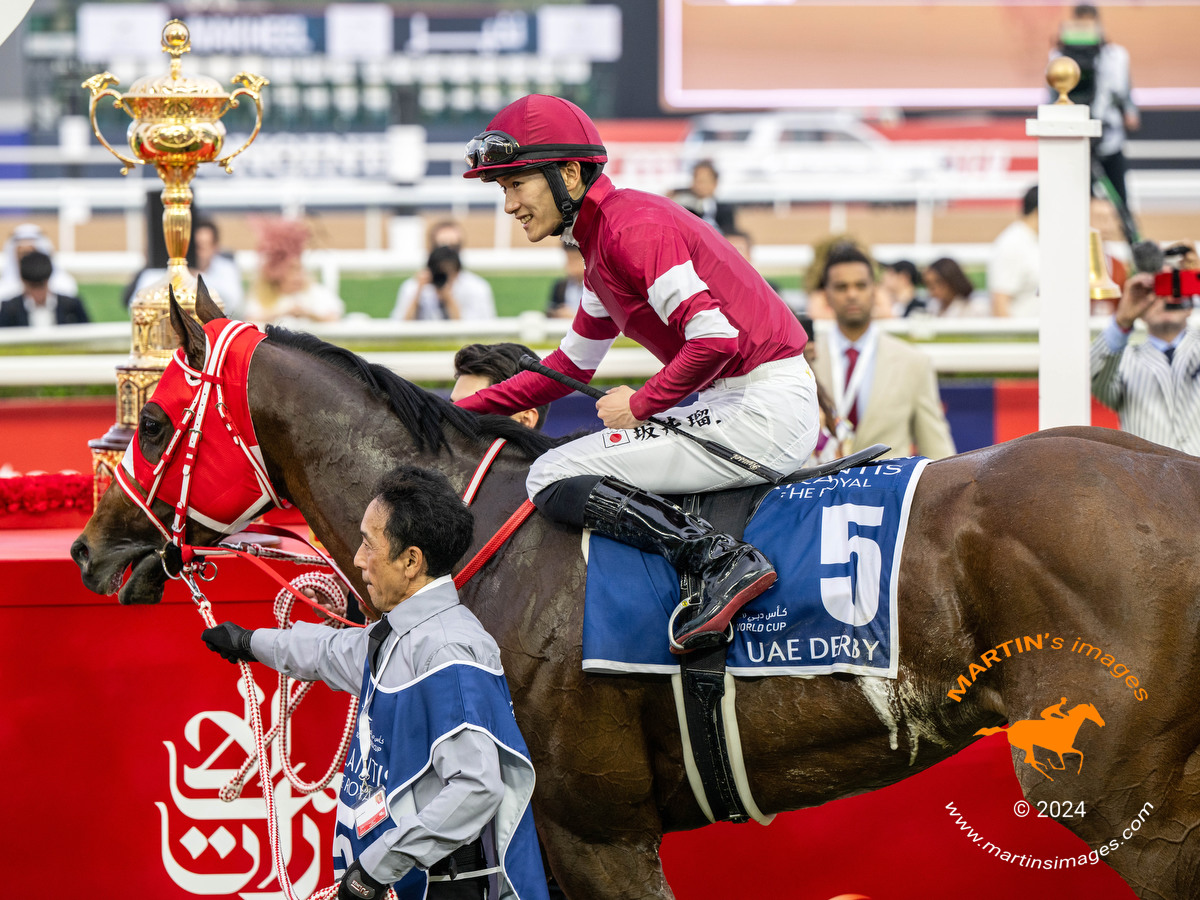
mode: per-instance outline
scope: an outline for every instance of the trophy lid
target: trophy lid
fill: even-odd
[[[181,74],[181,55],[190,51],[190,32],[182,21],[175,19],[167,23],[162,32],[162,49],[171,56],[171,67],[167,75],[149,76],[136,80],[123,96],[127,98],[146,97],[168,97],[172,96],[228,98],[229,94],[219,81],[204,75],[185,76]]]

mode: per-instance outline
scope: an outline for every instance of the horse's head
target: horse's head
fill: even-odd
[[[189,455],[186,429],[179,435],[181,398],[199,390],[200,380],[193,376],[206,368],[208,344],[204,327],[183,312],[171,295],[170,320],[182,348],[187,369],[178,356],[167,368],[152,396],[140,412],[136,432],[118,478],[108,487],[80,536],[72,543],[71,556],[80,568],[84,585],[96,593],[117,594],[121,604],[151,604],[160,601],[168,576],[163,563],[178,565],[178,548],[172,546],[171,534],[177,534],[176,545],[206,546],[216,543],[225,533],[210,516],[177,513],[183,460]],[[224,317],[201,280],[197,290],[196,313],[204,324]],[[201,451],[191,479],[195,481],[202,463],[210,466],[223,461]],[[207,430],[214,435],[227,429],[211,415]],[[220,471],[217,478],[232,479],[235,473]],[[132,571],[122,587],[122,579],[127,568]]]
[[[1084,720],[1089,720],[1094,722],[1101,727],[1105,726],[1105,722],[1095,706],[1090,703],[1080,703],[1070,710],[1070,716],[1077,716]]]

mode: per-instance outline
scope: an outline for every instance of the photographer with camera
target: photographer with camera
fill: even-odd
[[[412,320],[419,319],[435,320],[442,319],[486,319],[496,317],[494,302],[490,288],[480,290],[473,282],[458,278],[462,272],[461,259],[456,248],[449,246],[436,246],[430,253],[426,267],[401,285],[395,306],[390,317],[394,319]]]
[[[1186,328],[1196,294],[1200,294],[1200,260],[1191,244],[1176,244],[1147,262],[1143,250],[1139,273],[1127,279],[1115,313],[1091,347],[1092,393],[1098,400],[1118,413],[1121,429],[1157,443],[1200,456],[1200,385],[1195,378],[1200,371],[1200,330]],[[1129,344],[1135,320],[1141,318],[1150,334],[1143,344]],[[1164,258],[1170,268],[1159,273]]]

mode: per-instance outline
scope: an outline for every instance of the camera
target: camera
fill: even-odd
[[[1162,251],[1163,263],[1170,270],[1158,272],[1155,277],[1155,295],[1165,298],[1164,307],[1171,310],[1192,309],[1200,293],[1200,270],[1183,268],[1187,256],[1193,251],[1185,244],[1173,244]]]
[[[458,253],[454,248],[446,246],[436,247],[431,253],[427,262],[427,267],[431,274],[431,280],[434,287],[439,290],[445,287],[451,277],[457,274],[461,268],[461,263]]]

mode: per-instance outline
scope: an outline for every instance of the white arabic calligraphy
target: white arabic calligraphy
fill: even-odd
[[[269,858],[261,853],[267,831],[266,805],[262,797],[243,797],[224,803],[217,794],[237,774],[237,767],[219,768],[215,765],[235,743],[246,755],[255,748],[245,684],[239,679],[238,689],[243,701],[242,716],[227,710],[207,710],[196,714],[185,724],[184,737],[194,751],[202,752],[201,728],[210,735],[215,725],[222,736],[198,766],[183,766],[180,789],[178,753],[174,741],[163,741],[167,751],[172,811],[165,802],[156,802],[161,821],[161,850],[165,871],[178,886],[196,895],[237,895],[255,900],[283,900],[283,890],[262,890],[277,881]],[[294,884],[299,896],[309,896],[317,887],[327,839],[323,841],[318,819],[331,831],[333,822],[328,813],[335,809],[342,776],[338,774],[328,788],[310,795],[294,795],[290,782],[282,774],[281,748],[276,741],[270,748],[270,776],[279,822],[280,848],[286,865],[292,862],[295,837],[295,819],[299,817],[301,839],[309,848],[311,861]],[[197,872],[180,863],[172,847],[179,843],[194,861],[211,850],[233,871]],[[279,710],[278,689],[269,706],[273,725]],[[181,827],[180,819],[191,826],[174,842],[170,835]],[[234,838],[229,826],[241,820],[241,842]],[[251,884],[265,862],[266,868],[253,890],[242,890]],[[315,817],[301,813],[310,802]],[[261,705],[265,697],[259,690],[254,698]],[[249,860],[233,852],[239,845]],[[258,830],[246,822],[259,822]]]

